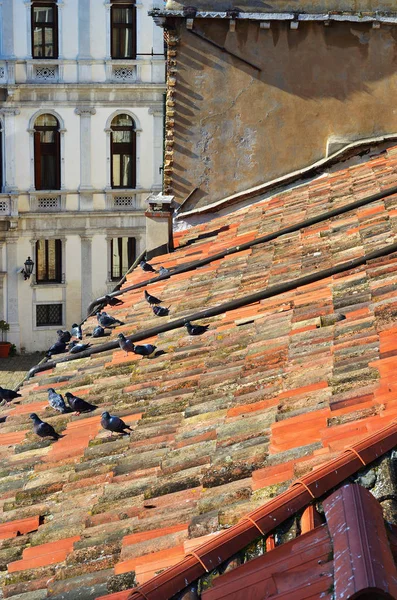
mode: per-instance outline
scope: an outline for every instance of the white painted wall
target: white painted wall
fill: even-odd
[[[0,118],[3,125],[4,159],[3,171],[7,176],[0,194],[0,201],[6,201],[7,210],[0,213],[0,317],[12,321],[7,339],[26,351],[47,349],[55,340],[58,326],[37,328],[36,323],[36,304],[41,303],[62,303],[64,307],[64,328],[83,319],[84,290],[90,290],[91,300],[108,292],[114,285],[109,279],[109,242],[112,237],[133,236],[137,238],[137,254],[144,249],[145,231],[145,198],[162,184],[157,172],[162,163],[162,115],[164,86],[164,59],[160,56],[138,56],[133,60],[122,61],[110,60],[110,12],[103,0],[64,0],[58,3],[60,55],[58,60],[31,60],[30,5],[23,0],[4,0],[0,5]],[[57,210],[45,211],[38,209],[38,198],[52,195],[34,190],[34,150],[32,129],[36,115],[45,112],[56,114],[62,127],[62,189],[51,196],[60,200]],[[121,112],[132,114],[137,126],[137,189],[112,191],[109,187],[110,177],[110,136],[107,130],[112,116]],[[20,272],[28,255],[34,259],[35,240],[46,238],[62,239],[65,282],[60,284],[35,284],[35,276],[26,282]],[[137,53],[163,52],[163,33],[146,14],[151,7],[148,0],[144,0],[137,8]],[[114,207],[114,195],[130,196],[136,203],[130,208]],[[82,173],[87,173],[87,166],[92,168],[88,189],[81,189]],[[89,256],[89,269],[82,280],[82,272]],[[43,68],[47,69],[48,77],[43,79]],[[88,138],[83,135],[90,130]]]

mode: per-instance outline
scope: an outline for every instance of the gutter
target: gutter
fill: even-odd
[[[272,530],[312,502],[325,494],[361,469],[395,447],[397,443],[397,421],[393,420],[391,424],[348,448],[338,457],[315,469],[308,474],[297,480],[283,493],[247,515],[239,523],[220,533],[213,539],[203,544],[192,553],[188,553],[182,561],[133,590],[127,600],[167,600],[207,573],[211,571],[259,537],[268,535]]]
[[[127,337],[134,343],[155,336],[161,333],[184,327],[187,321],[193,321],[205,319],[225,313],[235,309],[267,299],[309,284],[355,268],[362,265],[371,260],[397,252],[397,242],[357,258],[324,270],[318,271],[282,284],[275,285],[252,294],[209,308],[191,314],[168,323],[144,330]],[[70,355],[57,361],[50,361],[41,366],[33,367],[29,372],[29,377],[41,371],[54,368],[59,364],[88,357],[95,354],[119,348],[119,344],[116,340],[90,348],[75,355]]]

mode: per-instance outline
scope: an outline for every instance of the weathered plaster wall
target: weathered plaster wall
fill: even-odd
[[[170,109],[175,111],[173,133],[172,191],[181,202],[195,187],[199,188],[188,203],[189,208],[204,205],[304,167],[327,155],[327,147],[335,138],[347,142],[397,131],[397,113],[394,100],[397,87],[397,26],[386,25],[376,30],[367,24],[333,23],[328,27],[318,23],[303,23],[295,31],[286,23],[272,23],[270,30],[261,30],[258,23],[237,21],[236,32],[230,32],[228,21],[195,19],[193,31],[203,35],[260,68],[256,69],[208,43],[187,30],[182,20],[177,21],[176,71],[173,76]],[[173,122],[168,119],[168,137]]]

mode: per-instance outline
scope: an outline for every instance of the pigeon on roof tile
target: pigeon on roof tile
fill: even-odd
[[[132,344],[133,346],[133,351],[134,353],[142,356],[143,357],[148,357],[152,355],[153,355],[156,350],[157,347],[151,344],[136,345]]]
[[[162,266],[160,266],[159,270],[159,274],[162,275],[166,275],[170,273],[170,271],[166,268]]]
[[[54,388],[50,388],[46,391],[48,391],[48,401],[51,407],[63,414],[69,412],[65,404],[63,397],[59,394],[55,392]]]
[[[191,335],[200,335],[204,333],[208,330],[209,326],[210,325],[192,325],[190,321],[186,321],[185,325],[190,336]]]
[[[48,350],[47,353],[47,357],[51,356],[52,355],[58,354],[66,352],[66,343],[58,340],[58,341],[53,344]]]
[[[76,323],[75,322],[72,326],[71,333],[72,337],[75,337],[79,339],[80,340],[82,340],[83,335],[81,326]]]
[[[105,331],[103,327],[101,325],[97,325],[94,329],[92,333],[92,337],[97,338],[102,337],[105,335]]]
[[[53,427],[48,423],[41,420],[36,413],[29,414],[29,417],[33,422],[33,429],[36,434],[40,437],[44,438],[45,437],[51,437],[56,440],[62,437],[64,437],[57,433]]]
[[[125,337],[123,333],[119,333],[117,337],[119,342],[120,349],[125,351],[128,356],[129,351],[130,352],[134,352],[134,345],[130,340]]]
[[[58,341],[66,343],[70,341],[71,337],[71,335],[69,331],[64,331],[60,329],[58,331],[57,329]]]
[[[118,298],[116,297],[112,297],[108,295],[105,295],[106,305],[114,306],[118,306],[124,304],[124,302]]]
[[[69,353],[74,354],[76,354],[85,350],[92,346],[88,343],[81,343],[74,341],[73,341],[69,344],[68,349]]]
[[[78,415],[82,412],[90,412],[98,408],[96,405],[91,404],[69,392],[65,392],[65,396],[67,399],[68,403],[72,410],[74,410]]]
[[[124,322],[121,321],[109,315],[105,312],[103,310],[102,314],[101,312],[97,312],[96,314],[98,322],[102,327],[106,328],[110,328],[113,326],[120,325],[124,325]]]
[[[18,397],[22,397],[22,395],[15,391],[10,389],[0,387],[0,400],[3,401],[10,402],[13,400]]]
[[[106,411],[101,414],[101,424],[103,428],[112,432],[117,433],[128,433],[124,430],[128,430],[132,431],[132,428],[127,425],[123,420],[116,416],[112,416]]]
[[[162,300],[161,300],[154,296],[150,294],[145,290],[144,291],[144,296],[146,301],[151,305],[161,304]]]
[[[143,260],[139,263],[140,268],[144,271],[147,272],[157,272],[149,263]]]
[[[169,308],[171,307],[152,306],[153,313],[157,316],[163,317],[161,316],[167,316],[169,313]]]

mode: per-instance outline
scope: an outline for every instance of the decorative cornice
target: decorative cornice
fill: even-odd
[[[19,115],[21,111],[20,110],[19,108],[13,107],[1,107],[0,110],[0,114],[7,115]]]

